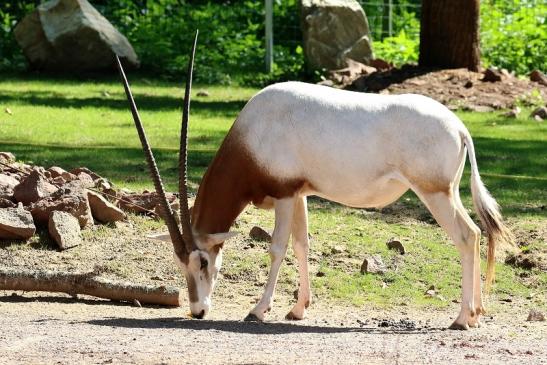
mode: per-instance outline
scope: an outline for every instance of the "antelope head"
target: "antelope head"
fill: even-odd
[[[187,184],[187,142],[190,96],[194,58],[198,32],[196,32],[188,67],[183,109],[179,163],[180,228],[166,197],[164,187],[148,141],[125,74],[119,58],[116,56],[117,65],[125,90],[138,134],[141,141],[151,176],[163,210],[163,216],[168,229],[168,233],[151,236],[153,238],[172,242],[174,249],[174,258],[186,279],[188,289],[190,308],[192,317],[202,319],[211,309],[211,296],[222,261],[222,248],[223,242],[235,234],[231,232],[211,234],[201,234],[193,232],[189,214]]]

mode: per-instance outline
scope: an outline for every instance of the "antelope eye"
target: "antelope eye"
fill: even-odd
[[[205,269],[208,265],[208,261],[204,257],[200,257],[200,268],[201,270]]]

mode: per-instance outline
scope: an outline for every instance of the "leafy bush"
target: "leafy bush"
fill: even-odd
[[[503,1],[488,0],[481,3],[481,50],[483,66],[496,66],[512,70],[519,74],[525,74],[534,69],[547,70],[547,27],[545,23],[545,18],[547,14],[547,2],[538,0]]]
[[[196,56],[196,81],[210,83],[229,83],[235,78],[247,84],[258,86],[277,81],[292,79],[313,78],[314,74],[307,71],[302,50],[298,0],[274,0],[274,69],[272,74],[265,73],[264,58],[264,1],[241,0],[88,0],[130,40],[140,58],[143,71],[167,78],[180,78],[186,67],[188,53],[195,29],[200,29],[199,51]],[[545,24],[547,5],[544,0],[482,0],[481,5],[481,41],[483,64],[500,66],[524,74],[535,68],[547,71],[547,60],[545,46],[547,42],[547,28]],[[418,57],[420,0],[398,0],[393,10],[393,37],[386,37],[385,0],[363,0],[362,2],[370,21],[375,55],[398,65],[416,61]],[[23,69],[27,63],[14,39],[12,31],[17,21],[43,1],[37,0],[1,0],[0,5],[0,69]]]

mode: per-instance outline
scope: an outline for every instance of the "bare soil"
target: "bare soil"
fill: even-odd
[[[340,79],[346,84],[341,86],[353,90],[386,94],[393,94],[414,93],[428,96],[442,103],[452,109],[464,109],[482,112],[511,108],[520,105],[545,105],[547,101],[547,86],[527,79],[519,78],[507,72],[499,73],[502,80],[494,82],[484,81],[484,72],[473,72],[466,69],[448,69],[438,70],[408,65],[402,67],[383,71],[379,71],[364,75],[358,75],[353,79]]]
[[[265,323],[251,323],[241,321],[249,306],[238,301],[220,299],[209,320],[191,320],[185,318],[183,309],[141,308],[88,298],[73,299],[63,295],[13,295],[0,291],[0,357],[3,363],[64,364],[97,363],[161,364],[285,364],[289,363],[306,364],[437,364],[444,363],[461,364],[541,364],[547,357],[545,342],[547,332],[545,322],[524,322],[527,315],[519,304],[507,304],[492,317],[487,317],[481,328],[468,331],[453,331],[444,329],[458,308],[456,304],[448,311],[384,310],[360,309],[315,305],[311,308],[308,319],[298,322],[280,320],[287,309],[286,298],[278,298],[278,305],[271,315],[272,321]]]
[[[253,270],[231,270],[229,256],[225,260],[224,275],[215,291],[213,312],[207,320],[191,320],[186,317],[187,305],[180,308],[141,307],[126,303],[118,303],[85,296],[74,298],[64,294],[0,291],[0,363],[17,364],[78,364],[82,363],[171,364],[217,363],[228,364],[364,364],[472,363],[477,364],[540,364],[547,358],[547,322],[526,322],[531,303],[515,297],[509,302],[488,303],[492,313],[485,318],[482,328],[461,332],[446,329],[459,311],[459,304],[451,303],[447,309],[418,309],[402,306],[381,310],[370,305],[359,308],[337,304],[325,298],[315,298],[306,320],[295,322],[282,319],[294,302],[292,285],[280,284],[276,303],[265,324],[242,322],[262,291],[266,268],[259,263]],[[145,235],[162,228],[162,224],[146,217],[131,216],[129,222],[108,226],[100,226],[84,231],[84,244],[65,251],[57,251],[45,233],[29,243],[0,243],[0,266],[71,271],[84,271],[99,267],[105,277],[139,283],[185,287],[183,281],[174,264],[169,244],[147,240]],[[242,237],[230,243],[230,252],[266,252],[267,244]],[[247,230],[250,224],[249,213],[245,211],[239,220],[240,229]]]

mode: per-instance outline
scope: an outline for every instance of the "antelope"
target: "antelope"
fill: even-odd
[[[467,154],[471,167],[471,188],[474,206],[488,236],[486,287],[494,280],[495,249],[497,244],[510,241],[510,233],[503,222],[498,205],[482,183],[478,170],[472,138],[463,123],[449,109],[432,99],[419,95],[385,95],[358,93],[298,82],[285,82],[266,87],[248,101],[232,126],[202,179],[191,214],[188,206],[187,183],[187,134],[193,65],[197,37],[196,33],[188,67],[183,110],[179,163],[180,173],[180,228],[166,199],[162,183],[119,58],[117,63],[157,193],[161,198],[169,234],[159,234],[155,238],[171,241],[174,248],[174,258],[186,279],[191,313],[194,318],[203,319],[211,310],[211,297],[221,265],[224,242],[236,234],[228,231],[243,209],[250,203],[262,208],[274,208],[275,222],[269,251],[271,262],[268,279],[262,297],[244,320],[263,321],[267,312],[271,309],[280,266],[286,254],[290,235],[299,270],[298,300],[286,317],[291,320],[303,319],[312,299],[310,287],[308,256],[309,251],[307,197],[313,195],[352,207],[365,208],[385,206],[395,201],[410,189],[418,196],[455,244],[460,254],[462,269],[462,291],[461,310],[450,328],[467,329],[480,325],[480,314],[484,313],[482,296],[479,246],[481,233],[464,208],[459,195],[459,186]]]

